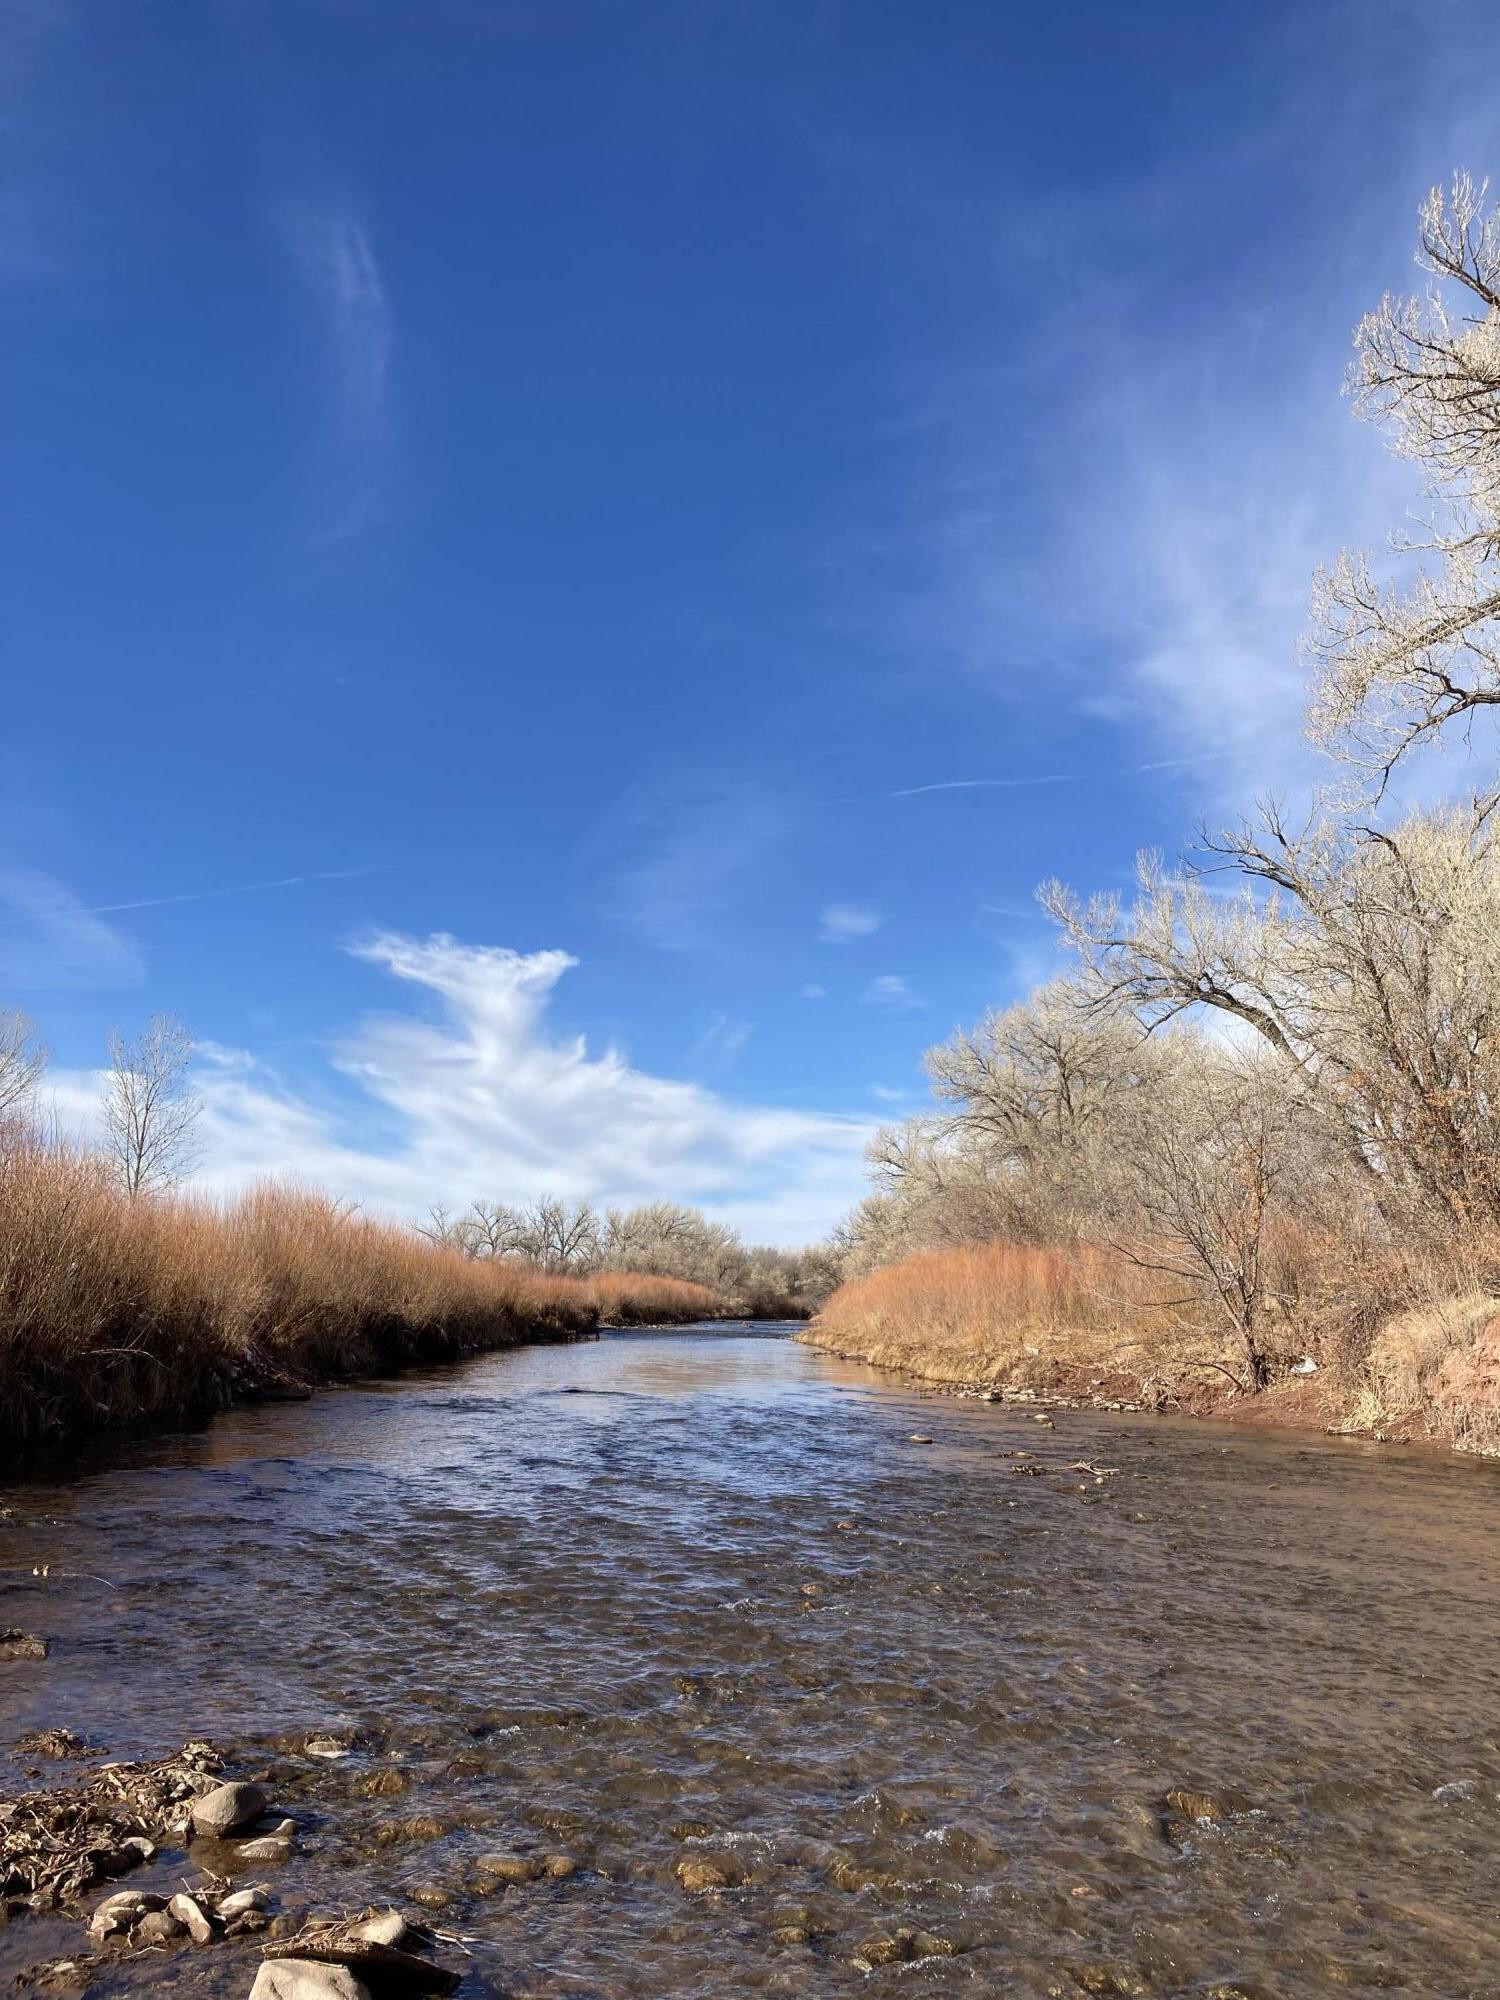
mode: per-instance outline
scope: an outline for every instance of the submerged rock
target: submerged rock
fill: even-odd
[[[683,1889],[690,1894],[732,1886],[734,1878],[729,1870],[719,1862],[708,1858],[695,1856],[684,1858],[677,1863],[675,1872]]]
[[[45,1660],[48,1655],[48,1642],[42,1638],[13,1627],[0,1629],[0,1661],[22,1661],[37,1662]]]
[[[891,1933],[873,1935],[857,1947],[853,1963],[869,1968],[896,1963],[908,1963],[928,1957],[952,1955],[955,1949],[951,1941],[929,1932],[912,1927],[902,1926]]]
[[[525,1883],[536,1879],[542,1874],[542,1864],[537,1857],[506,1853],[482,1856],[477,1864],[480,1871],[491,1879],[504,1883]]]

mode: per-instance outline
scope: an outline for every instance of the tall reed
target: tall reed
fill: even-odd
[[[604,1319],[635,1322],[703,1317],[716,1303],[703,1288],[624,1276],[587,1280],[548,1276],[510,1261],[475,1260],[431,1245],[409,1230],[353,1212],[327,1196],[285,1185],[267,1184],[232,1202],[153,1197],[125,1198],[95,1157],[25,1131],[0,1131],[0,1439],[19,1441],[131,1422],[181,1420],[223,1406],[235,1393],[314,1383],[521,1342],[586,1335]]]

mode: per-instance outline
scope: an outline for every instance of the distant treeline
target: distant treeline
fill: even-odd
[[[520,1207],[479,1200],[459,1215],[435,1207],[420,1231],[433,1243],[478,1260],[517,1260],[548,1273],[580,1276],[605,1271],[677,1278],[707,1288],[732,1312],[758,1318],[797,1317],[825,1302],[843,1274],[840,1253],[830,1244],[791,1250],[744,1244],[736,1231],[689,1206],[662,1200],[623,1210],[546,1198]]]

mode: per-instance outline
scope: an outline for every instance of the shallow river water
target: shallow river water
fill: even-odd
[[[1415,1452],[1145,1418],[1056,1412],[1052,1428],[1021,1411],[925,1394],[761,1330],[689,1329],[517,1352],[222,1418],[205,1432],[106,1447],[82,1463],[0,1493],[0,1621],[48,1635],[48,1662],[0,1666],[0,1774],[9,1793],[23,1780],[11,1747],[26,1728],[65,1724],[125,1757],[212,1736],[244,1771],[265,1769],[303,1835],[274,1885],[286,1909],[334,1910],[441,1889],[453,1899],[435,1921],[469,1941],[465,1993],[636,1998],[885,1992],[1044,1995],[1500,1994],[1500,1468]],[[259,1954],[249,1940],[106,1973],[91,1992],[244,1996]],[[30,1917],[0,1928],[0,1979],[80,1946],[78,1925]],[[498,1852],[573,1856],[571,1877],[491,1889],[480,1861]],[[861,1946],[907,1925],[954,1951],[866,1971]],[[1180,1786],[1215,1796],[1226,1816],[1185,1827],[1161,1803]],[[352,1755],[321,1762],[300,1745],[324,1728],[354,1734]],[[713,1861],[730,1885],[689,1893],[678,1866]]]

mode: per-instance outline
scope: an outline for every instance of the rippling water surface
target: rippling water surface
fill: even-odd
[[[272,1780],[305,1835],[276,1885],[286,1907],[328,1909],[434,1890],[452,1898],[437,1921],[470,1940],[466,1995],[722,1996],[890,1991],[1034,1995],[1500,1995],[1500,1471],[1437,1456],[1148,1419],[1057,1413],[1053,1429],[1015,1410],[925,1395],[762,1332],[701,1329],[502,1354],[453,1370],[227,1416],[205,1433],[113,1447],[79,1467],[0,1493],[0,1619],[51,1637],[46,1664],[0,1666],[0,1761],[23,1729],[66,1724],[122,1755],[165,1752],[208,1734]],[[93,1991],[244,1995],[256,1955],[248,1943],[109,1972]],[[35,1918],[0,1929],[0,1977],[79,1945],[77,1925]],[[480,1860],[497,1852],[571,1855],[572,1877],[491,1889]],[[907,1925],[953,1952],[865,1970],[861,1947]],[[1160,1803],[1177,1786],[1214,1795],[1225,1817],[1183,1826]],[[309,1731],[360,1731],[343,1761],[301,1755]],[[678,1866],[712,1861],[729,1886],[690,1894]]]

